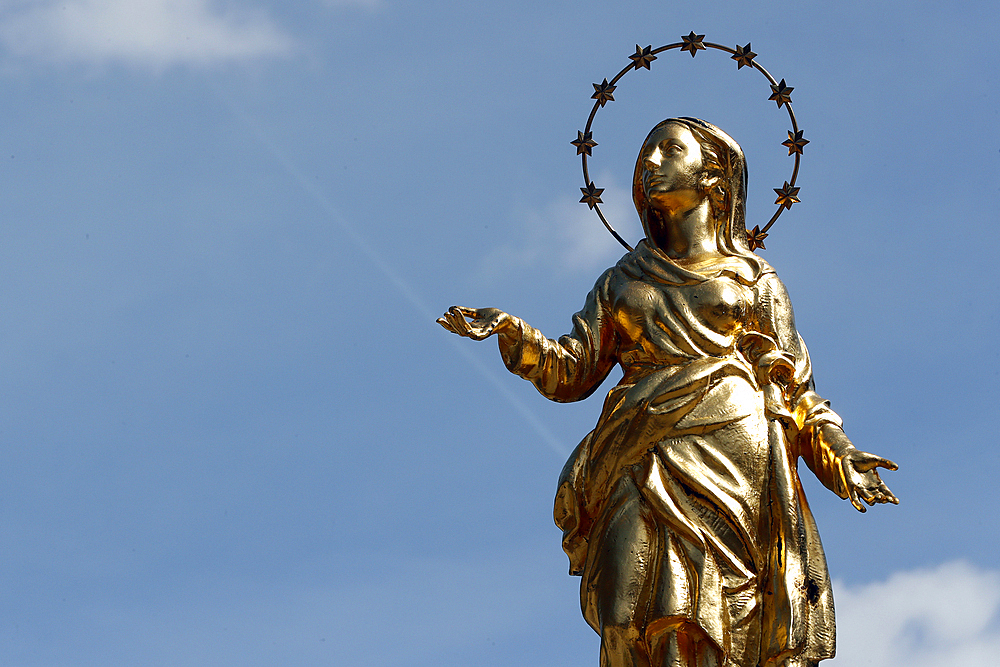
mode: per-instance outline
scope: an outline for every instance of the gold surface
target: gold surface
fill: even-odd
[[[581,576],[581,603],[585,620],[601,635],[601,667],[802,667],[834,656],[835,632],[831,587],[821,543],[797,473],[800,456],[825,486],[863,512],[866,504],[899,502],[878,476],[877,467],[897,469],[891,461],[857,450],[843,432],[841,420],[814,390],[808,351],[796,330],[787,291],[769,264],[750,251],[745,224],[746,169],[742,150],[727,134],[703,121],[687,118],[666,120],[651,131],[637,157],[632,195],[647,238],[598,279],[567,335],[552,341],[520,319],[496,309],[450,308],[438,322],[449,331],[480,341],[496,333],[506,368],[532,382],[545,397],[562,403],[584,399],[595,391],[616,364],[625,375],[608,393],[598,423],[573,452],[559,479],[554,513],[573,574]],[[779,196],[794,200],[796,190],[787,184]],[[692,32],[689,48],[693,56],[701,40]]]

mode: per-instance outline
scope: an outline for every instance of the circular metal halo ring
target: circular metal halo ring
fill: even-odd
[[[738,70],[747,65],[763,74],[771,86],[772,95],[769,99],[777,102],[779,108],[786,107],[792,127],[788,140],[782,144],[789,147],[789,155],[794,155],[794,164],[791,176],[781,189],[774,189],[779,196],[776,202],[778,208],[763,228],[756,227],[748,235],[751,251],[756,247],[764,248],[762,240],[782,212],[798,201],[797,195],[799,188],[795,187],[803,146],[809,142],[803,139],[791,103],[790,92],[794,89],[785,85],[784,78],[779,82],[762,66],[755,59],[756,55],[750,49],[750,44],[735,49],[722,45],[704,41],[704,35],[696,35],[692,32],[680,42],[662,46],[654,50],[650,45],[643,49],[636,45],[636,54],[630,57],[631,63],[619,72],[610,81],[605,78],[603,84],[594,84],[595,92],[592,98],[596,100],[583,132],[578,132],[578,139],[572,143],[581,155],[584,183],[582,203],[587,203],[597,214],[608,231],[629,251],[634,250],[620,235],[607,220],[600,207],[602,190],[595,187],[589,176],[588,161],[592,148],[597,145],[592,139],[591,127],[598,111],[609,101],[615,101],[612,94],[619,80],[631,71],[643,68],[649,69],[649,64],[660,53],[674,49],[689,51],[694,58],[698,50],[714,49],[729,53],[738,64]]]

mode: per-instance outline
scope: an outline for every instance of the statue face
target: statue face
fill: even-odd
[[[700,143],[690,130],[680,124],[668,123],[651,134],[642,149],[641,154],[643,191],[649,204],[655,208],[674,210],[692,207],[698,203],[706,196],[699,184],[703,165],[703,158]]]

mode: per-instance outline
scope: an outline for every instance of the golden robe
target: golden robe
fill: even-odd
[[[608,394],[598,423],[574,451],[561,474],[554,511],[573,574],[582,576],[581,603],[586,620],[602,637],[601,666],[688,664],[751,667],[811,665],[834,654],[835,632],[832,594],[823,550],[797,474],[797,459],[801,455],[826,485],[844,497],[837,456],[816,436],[820,425],[842,423],[813,389],[808,353],[795,328],[787,292],[771,267],[761,260],[756,266],[740,257],[728,257],[705,266],[682,267],[644,241],[598,279],[570,333],[554,342],[516,318],[517,331],[500,334],[500,352],[508,369],[529,380],[550,400],[577,401],[593,393],[617,363],[625,376]]]

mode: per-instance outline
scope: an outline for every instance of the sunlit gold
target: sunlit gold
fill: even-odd
[[[804,667],[834,656],[835,640],[833,601],[824,552],[797,473],[799,456],[826,486],[863,512],[865,503],[899,503],[879,477],[876,467],[896,469],[894,462],[857,450],[843,433],[841,420],[814,390],[808,351],[796,330],[787,291],[769,264],[749,250],[744,218],[746,175],[743,151],[727,134],[702,120],[684,118],[665,121],[652,130],[639,153],[633,181],[633,197],[647,237],[600,277],[573,321],[572,332],[555,341],[502,310],[453,307],[438,320],[447,330],[479,341],[497,333],[501,357],[509,370],[531,381],[546,398],[562,402],[581,400],[594,392],[616,364],[625,375],[608,393],[596,426],[575,449],[559,479],[554,511],[573,574],[582,576],[581,601],[585,619],[601,636],[600,665],[610,667]]]

